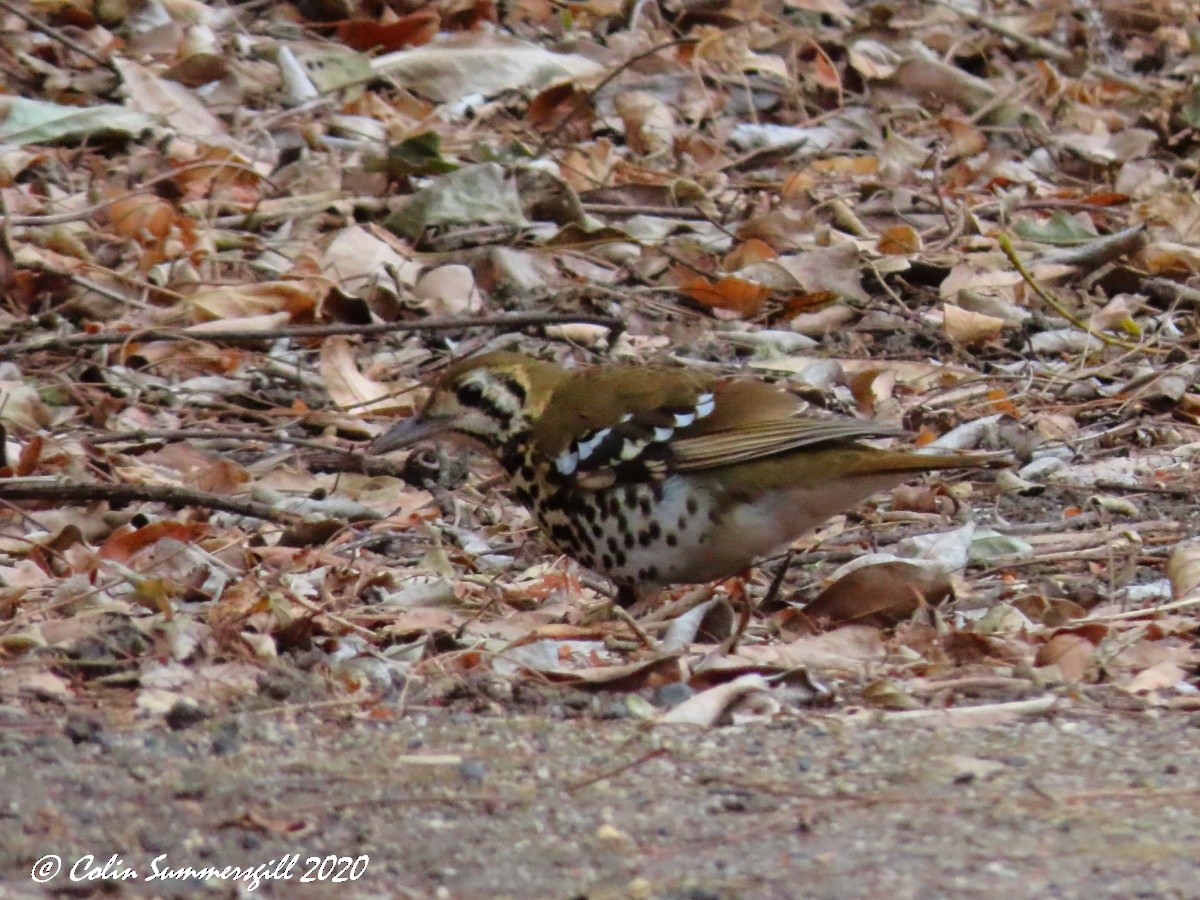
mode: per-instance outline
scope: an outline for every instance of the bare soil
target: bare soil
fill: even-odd
[[[264,881],[253,894],[266,897],[602,898],[879,897],[1200,897],[1200,715],[1149,710],[1115,713],[1078,700],[1066,712],[990,727],[955,729],[895,721],[850,724],[843,714],[806,713],[786,721],[709,730],[653,728],[618,715],[621,701],[600,697],[584,715],[560,706],[534,717],[419,709],[395,720],[342,719],[337,705],[297,712],[297,706],[241,713],[182,728],[110,728],[97,720],[20,719],[0,733],[0,896],[237,896],[237,883],[219,878],[146,881],[155,867],[258,866],[300,854],[289,880]],[[368,858],[356,882],[300,883],[309,857]],[[137,880],[72,881],[68,870],[86,854],[139,874]],[[32,866],[49,853],[63,858],[63,872],[41,888],[32,881]]]

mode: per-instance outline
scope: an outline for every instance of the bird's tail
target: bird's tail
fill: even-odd
[[[958,453],[945,453],[879,450],[873,453],[863,455],[853,473],[867,475],[944,470],[984,468],[1004,468],[1012,465],[1012,460],[1008,453],[1000,452]]]

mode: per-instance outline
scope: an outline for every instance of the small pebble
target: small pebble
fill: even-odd
[[[696,694],[693,688],[682,682],[674,682],[662,686],[655,691],[652,698],[654,705],[663,709],[672,709]]]
[[[469,759],[464,761],[458,766],[460,775],[466,780],[474,783],[478,783],[482,781],[486,773],[486,766],[478,760]]]
[[[176,731],[186,729],[208,718],[208,713],[204,710],[193,700],[186,698],[181,698],[174,703],[164,716],[164,720],[171,729]]]

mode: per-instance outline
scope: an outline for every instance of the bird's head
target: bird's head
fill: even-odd
[[[496,453],[511,439],[529,430],[531,421],[543,411],[556,385],[566,373],[555,365],[516,353],[492,352],[460,360],[438,374],[431,384],[430,397],[418,415],[398,423],[371,445],[371,453],[382,453],[408,446],[420,440],[450,431],[474,439]]]

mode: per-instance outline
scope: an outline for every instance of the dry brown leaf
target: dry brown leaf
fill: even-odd
[[[1004,319],[969,311],[955,305],[947,303],[943,305],[943,325],[946,335],[951,341],[966,346],[992,339],[999,335],[1006,324]]]
[[[1035,658],[1035,665],[1040,666],[1056,665],[1065,681],[1072,682],[1083,681],[1091,663],[1096,646],[1084,636],[1070,632],[1061,632],[1051,637],[1039,650]]]
[[[679,285],[684,294],[701,305],[713,310],[728,313],[744,318],[754,316],[760,311],[772,292],[769,288],[731,276],[726,276],[714,282],[700,276],[695,276],[686,279]]]
[[[388,386],[367,377],[358,369],[352,344],[344,337],[332,337],[323,342],[319,359],[319,370],[330,396],[339,408],[357,413],[412,413],[412,395],[394,396],[394,392]]]
[[[319,300],[318,286],[315,280],[290,280],[225,286],[195,293],[187,301],[194,320],[199,322],[216,321],[228,328],[227,320],[236,320],[286,312],[286,319],[296,321],[312,314]]]
[[[909,616],[923,604],[936,605],[949,595],[951,587],[949,578],[929,568],[899,561],[863,566],[854,570],[827,587],[810,603],[804,607],[804,612],[815,620],[827,620],[832,627],[849,622],[867,621],[879,625],[893,624]]]
[[[1166,575],[1170,582],[1173,598],[1177,600],[1200,592],[1200,542],[1192,541],[1178,544],[1172,550],[1166,566]]]
[[[669,725],[693,725],[705,728],[713,727],[734,705],[750,694],[769,692],[770,688],[763,676],[751,673],[739,677],[729,682],[715,686],[690,697],[659,717],[658,724]]]
[[[875,248],[881,253],[893,255],[907,255],[919,253],[922,248],[922,242],[920,236],[912,226],[904,224],[887,227],[881,232]]]

